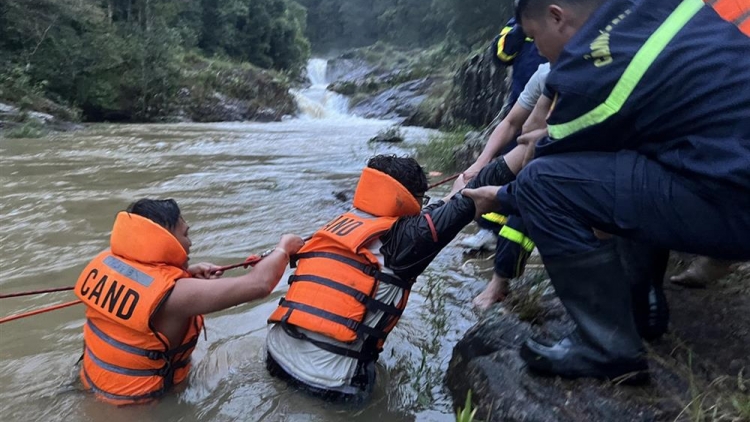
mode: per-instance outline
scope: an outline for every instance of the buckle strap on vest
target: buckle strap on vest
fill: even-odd
[[[87,372],[84,365],[83,370],[83,374],[85,378],[87,383],[91,389],[95,393],[112,400],[131,401],[135,401],[148,400],[160,397],[164,394],[165,390],[164,388],[158,390],[153,392],[140,395],[128,396],[130,395],[119,395],[110,393],[100,388],[94,384]]]
[[[163,351],[138,348],[121,342],[113,338],[106,334],[92,323],[91,320],[87,319],[87,325],[95,335],[108,344],[123,351],[133,354],[146,357],[152,360],[157,360],[164,359],[168,356]]]
[[[280,306],[310,314],[342,325],[357,333],[357,335],[364,334],[382,339],[386,339],[387,335],[384,331],[376,329],[360,323],[354,320],[320,309],[316,307],[297,302],[289,301],[283,298],[280,302]]]
[[[168,360],[176,355],[180,354],[189,350],[196,346],[198,341],[198,336],[196,336],[188,342],[184,344],[165,352],[158,350],[151,350],[138,348],[121,342],[109,336],[96,326],[89,320],[87,320],[87,325],[95,335],[105,342],[114,347],[132,354],[149,358],[151,360]]]
[[[402,310],[394,306],[389,305],[372,298],[360,291],[330,279],[313,275],[293,275],[289,277],[289,284],[300,281],[319,284],[338,291],[348,295],[364,305],[369,310],[378,310],[394,316],[401,317]]]
[[[379,269],[376,265],[368,265],[348,257],[339,254],[328,252],[309,252],[295,255],[291,258],[291,262],[290,264],[291,268],[295,268],[298,261],[302,259],[319,258],[324,258],[338,261],[356,268],[369,275],[374,276]]]
[[[195,335],[190,341],[170,350],[166,352],[163,352],[164,356],[171,358],[177,355],[185,352],[191,349],[197,345],[199,336]]]
[[[157,376],[164,377],[169,372],[169,365],[165,365],[163,368],[157,369],[146,369],[144,370],[127,368],[108,363],[100,359],[92,352],[90,348],[86,347],[86,355],[98,366],[108,371],[124,375],[140,377],[153,376]]]
[[[358,269],[364,273],[375,278],[375,279],[395,286],[405,290],[411,290],[411,285],[397,277],[381,272],[378,265],[368,265],[345,256],[338,254],[327,252],[309,252],[292,256],[290,263],[291,268],[295,268],[299,259],[324,258],[334,260],[348,265]]]

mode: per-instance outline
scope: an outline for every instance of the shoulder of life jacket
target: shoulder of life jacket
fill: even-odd
[[[153,328],[151,319],[172,290],[177,280],[190,275],[177,262],[185,262],[186,257],[180,244],[168,231],[141,217],[120,213],[116,221],[112,237],[112,250],[103,251],[87,265],[76,283],[75,292],[86,306],[86,322],[84,326],[84,352],[81,376],[84,386],[93,391],[99,399],[115,404],[129,404],[147,401],[160,396],[172,385],[183,381],[188,375],[190,358],[203,324],[202,316],[192,318],[188,321],[186,334],[181,344],[172,346],[166,337]],[[152,251],[159,260],[171,262],[138,262],[113,253],[114,248],[128,254],[133,246],[146,248],[133,253],[146,255],[152,247],[166,247],[166,250]],[[163,240],[140,244],[136,238]]]
[[[709,5],[724,19],[735,24],[745,35],[750,36],[750,1],[746,0],[704,0],[705,3]]]
[[[410,193],[413,204],[398,207],[388,200],[396,197],[400,203],[408,198],[394,194],[395,185],[378,174],[365,171],[355,194],[355,208],[368,212],[369,217],[353,212],[343,214],[333,220],[318,231],[294,258],[295,274],[290,277],[290,289],[268,321],[305,329],[344,343],[351,343],[358,339],[372,340],[376,349],[368,356],[375,356],[382,348],[385,338],[398,321],[408,300],[410,284],[395,276],[383,273],[375,256],[365,246],[389,230],[402,214],[407,216],[419,211],[419,204]],[[375,295],[381,282],[391,284],[403,290],[402,298],[395,307],[376,300]],[[377,327],[369,327],[363,322],[368,311],[382,311],[386,316]],[[361,201],[384,187],[391,190],[384,190],[379,202]],[[400,215],[393,215],[394,210],[399,210]],[[381,216],[372,215],[379,212]]]

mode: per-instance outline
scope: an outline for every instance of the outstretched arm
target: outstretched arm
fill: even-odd
[[[396,275],[406,280],[413,279],[423,272],[436,256],[458,233],[466,225],[471,222],[474,216],[475,210],[473,201],[459,194],[454,196],[446,203],[441,201],[426,208],[420,216],[404,217],[400,218],[396,223],[381,239],[383,245],[380,250],[385,259],[385,266],[393,270]]]
[[[187,278],[178,280],[171,294],[159,311],[157,318],[162,317],[183,321],[188,317],[222,310],[246,302],[266,297],[278,283],[289,261],[289,255],[297,252],[304,243],[297,235],[283,235],[275,250],[256,265],[254,269],[245,275],[217,280],[194,278]]]
[[[482,152],[475,162],[463,173],[464,178],[467,182],[478,174],[480,170],[484,167],[507,145],[508,145],[521,130],[524,123],[533,111],[525,109],[518,101],[511,109],[509,113],[493,131],[490,136],[486,145]]]

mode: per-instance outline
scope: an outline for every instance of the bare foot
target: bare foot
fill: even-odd
[[[711,282],[721,278],[727,275],[731,272],[731,262],[713,259],[706,257],[699,257],[692,262],[688,268],[681,273],[670,277],[670,282],[689,287],[704,287]]]
[[[473,299],[473,304],[477,310],[483,311],[487,309],[495,303],[504,301],[509,292],[509,280],[505,278],[494,275],[483,292]]]

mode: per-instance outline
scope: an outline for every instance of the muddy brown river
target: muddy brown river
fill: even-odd
[[[379,153],[408,154],[414,143],[426,141],[427,130],[406,128],[407,142],[400,146],[367,144],[368,139],[392,123],[354,118],[322,119],[303,118],[265,124],[94,125],[82,131],[36,139],[0,139],[0,293],[72,285],[87,261],[106,246],[115,213],[141,197],[176,198],[192,228],[191,262],[234,263],[274,245],[282,233],[291,232],[305,236],[349,206],[333,195],[343,191],[350,200],[359,173],[369,156]],[[201,340],[194,356],[194,367],[188,383],[157,402],[148,405],[117,408],[101,403],[80,389],[76,364],[82,348],[83,309],[81,305],[0,325],[0,421],[404,421],[454,421],[443,380],[453,345],[476,320],[469,303],[490,275],[478,265],[467,263],[459,246],[448,246],[419,279],[402,320],[390,336],[380,360],[377,386],[371,400],[361,407],[327,404],[268,376],[264,366],[265,321],[287,286],[283,281],[269,298],[207,316],[208,341]],[[0,300],[0,317],[76,299],[71,292]]]

